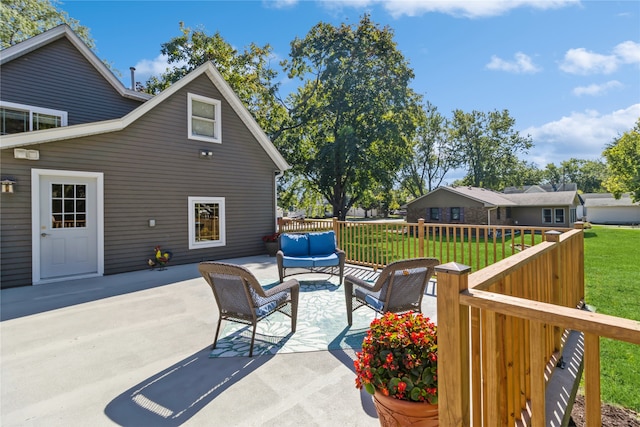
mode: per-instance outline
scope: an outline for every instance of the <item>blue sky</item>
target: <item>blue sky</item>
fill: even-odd
[[[416,74],[411,86],[439,109],[446,118],[454,109],[488,111],[507,109],[516,121],[516,130],[532,137],[534,147],[526,158],[540,167],[572,158],[599,159],[605,146],[615,138],[633,127],[640,114],[640,1],[523,0],[485,1],[350,0],[324,1],[70,1],[58,6],[91,30],[98,56],[120,71],[123,84],[130,86],[129,66],[136,66],[137,80],[144,82],[150,74],[159,74],[167,66],[160,54],[160,45],[179,35],[179,21],[192,28],[204,28],[209,35],[219,31],[225,40],[240,50],[252,42],[273,45],[275,65],[289,54],[290,42],[296,37],[303,38],[317,22],[356,24],[364,13],[369,13],[373,21],[393,28],[398,48],[409,61]],[[283,80],[282,91],[290,91],[295,83]]]

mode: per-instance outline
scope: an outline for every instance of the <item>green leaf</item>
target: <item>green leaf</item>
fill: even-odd
[[[365,383],[364,386],[365,389],[369,394],[374,395],[375,393],[375,387],[370,383]]]

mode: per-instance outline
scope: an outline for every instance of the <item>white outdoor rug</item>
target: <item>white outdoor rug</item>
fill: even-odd
[[[347,322],[344,286],[336,284],[338,278],[334,277],[330,280],[318,280],[310,281],[300,280],[300,297],[298,311],[296,332],[291,334],[291,319],[280,312],[258,322],[253,355],[283,353],[306,352],[324,350],[347,349],[360,350],[362,342],[370,323],[376,316],[376,312],[364,307],[353,312],[353,324],[350,328]],[[210,357],[225,357],[248,356],[251,339],[251,327],[233,322],[223,321],[222,329],[215,349],[211,352]],[[277,283],[262,286],[266,288]]]

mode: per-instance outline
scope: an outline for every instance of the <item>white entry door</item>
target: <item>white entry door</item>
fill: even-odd
[[[33,274],[36,281],[46,281],[101,273],[99,266],[99,229],[98,200],[98,181],[96,177],[78,175],[52,175],[40,174],[39,179],[39,224],[38,235],[33,238],[39,240],[39,275]]]

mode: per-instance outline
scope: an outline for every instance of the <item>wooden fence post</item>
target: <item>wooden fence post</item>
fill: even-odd
[[[438,345],[438,394],[439,416],[440,426],[470,426],[470,375],[469,371],[470,353],[469,318],[469,307],[459,303],[459,292],[468,289],[468,280],[471,267],[453,262],[436,266],[438,294],[437,303]]]
[[[552,280],[550,292],[550,296],[552,299],[551,303],[559,305],[567,305],[565,297],[567,293],[567,289],[562,289],[562,284],[565,283],[560,277],[562,261],[561,251],[562,249],[559,244],[561,232],[553,230],[545,233],[545,241],[555,243],[555,247],[554,254],[551,258],[551,276]],[[553,330],[553,339],[554,351],[558,351],[561,350],[563,329],[557,326],[555,326]]]
[[[591,333],[584,333],[585,342],[584,359],[584,370],[585,402],[585,409],[586,427],[592,427],[601,426],[601,405],[600,374],[600,349],[599,336]]]
[[[418,222],[418,257],[423,257],[425,256],[424,247],[425,242],[424,223],[424,219],[419,217]]]

